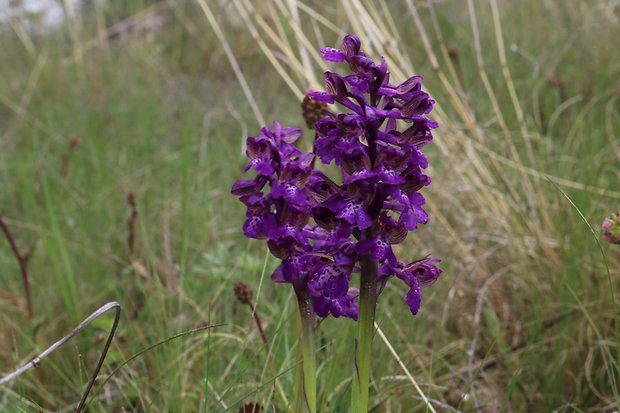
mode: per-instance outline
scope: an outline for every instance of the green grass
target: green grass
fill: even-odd
[[[441,126],[428,150],[433,184],[426,193],[431,222],[396,250],[406,260],[430,253],[442,258],[443,279],[425,291],[422,312],[412,319],[397,285],[389,285],[379,301],[377,322],[427,397],[461,411],[605,411],[617,404],[619,315],[612,300],[610,279],[618,296],[620,250],[605,244],[610,276],[598,246],[583,218],[596,230],[604,215],[619,208],[620,144],[620,61],[617,57],[620,11],[605,1],[497,2],[510,79],[501,70],[491,2],[473,0],[484,71],[479,70],[467,1],[413,2],[424,27],[417,26],[406,1],[375,9],[376,1],[343,2],[333,7],[317,2],[299,3],[299,24],[273,1],[258,2],[251,21],[266,49],[261,49],[245,23],[234,16],[232,3],[224,9],[209,1],[265,120],[300,125],[299,99],[272,65],[280,63],[299,91],[321,76],[311,54],[305,71],[300,51],[335,43],[342,33],[360,30],[374,55],[386,54],[396,77],[411,64],[440,105],[435,115]],[[259,124],[202,9],[197,4],[118,4],[82,22],[26,41],[10,31],[0,32],[0,208],[21,249],[28,251],[35,315],[28,320],[11,301],[0,298],[0,372],[9,372],[43,350],[105,302],[115,299],[123,304],[122,322],[101,376],[149,346],[205,323],[224,325],[180,337],[149,350],[120,368],[102,389],[94,386],[92,412],[153,412],[236,411],[244,402],[259,401],[270,411],[282,411],[282,403],[274,390],[274,375],[247,307],[235,302],[231,286],[240,279],[261,290],[257,306],[272,344],[278,380],[291,400],[294,393],[296,345],[292,291],[268,280],[277,260],[268,256],[262,243],[241,237],[244,209],[228,191],[245,164],[241,151],[244,135],[257,133]],[[89,328],[11,386],[0,388],[0,411],[68,411],[77,402],[102,349],[111,319]],[[355,326],[350,321],[328,319],[318,325],[318,400],[323,412],[347,412]],[[371,404],[376,412],[426,411],[414,388],[382,340],[373,342]],[[163,29],[152,36],[105,42],[97,34],[120,19],[157,12],[168,19]],[[5,240],[0,238],[0,289],[24,301],[19,268]],[[127,196],[131,191],[136,199],[135,253],[128,257]],[[363,20],[363,10],[381,15],[376,33]],[[306,12],[305,3],[343,32],[335,32]],[[423,45],[421,32],[426,34],[438,61],[435,67]],[[71,135],[81,138],[76,148],[68,149]],[[301,145],[310,146],[312,134],[305,132]],[[271,63],[264,50],[276,51]],[[518,106],[510,95],[512,81]],[[486,74],[494,97],[483,81]]]

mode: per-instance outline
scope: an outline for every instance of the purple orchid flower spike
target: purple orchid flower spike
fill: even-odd
[[[419,192],[432,183],[425,171],[429,163],[421,149],[432,141],[432,131],[439,125],[427,117],[436,102],[422,88],[422,77],[415,75],[398,84],[391,84],[387,61],[383,58],[376,62],[362,51],[360,39],[354,35],[346,35],[340,49],[327,47],[320,50],[327,62],[349,66],[346,73],[324,72],[325,91],[309,91],[302,104],[306,124],[314,127],[313,153],[304,153],[293,144],[301,135],[301,130],[274,123],[272,128],[263,127],[259,135],[247,139],[247,156],[251,160],[243,172],[255,171],[255,178],[238,180],[231,190],[247,207],[244,235],[266,240],[271,253],[282,261],[272,275],[273,282],[291,284],[298,298],[300,313],[308,315],[344,317],[359,321],[356,376],[353,392],[353,412],[367,412],[370,349],[376,304],[387,282],[394,277],[405,283],[404,301],[414,315],[419,312],[422,302],[422,288],[433,284],[441,274],[438,259],[427,257],[406,264],[397,258],[392,246],[405,240],[409,232],[428,222],[424,196]],[[333,164],[340,173],[332,179],[315,166]],[[334,104],[341,109],[340,114],[328,109],[328,104]]]
[[[352,272],[366,254],[377,264],[377,278],[383,283],[392,276],[399,278],[413,291],[429,284],[426,279],[403,274],[424,270],[435,279],[441,272],[436,266],[439,260],[426,258],[416,269],[397,260],[391,245],[404,241],[408,232],[429,221],[423,208],[425,201],[420,191],[432,181],[423,171],[429,165],[421,149],[432,140],[432,131],[438,124],[425,116],[432,110],[434,102],[422,88],[422,76],[412,76],[399,84],[391,84],[386,61],[382,59],[377,63],[361,51],[361,41],[356,35],[348,35],[343,40],[341,49],[327,47],[320,50],[326,61],[347,64],[351,72],[344,75],[333,72],[324,73],[326,91],[310,91],[306,99],[338,104],[345,110],[339,114],[324,110],[315,124],[314,154],[301,152],[294,144],[301,134],[301,130],[274,123],[272,128],[263,127],[259,135],[247,139],[247,154],[250,161],[244,171],[255,170],[256,178],[239,180],[231,190],[247,207],[244,235],[267,240],[271,252],[283,262],[273,275],[273,281],[291,283],[297,289],[307,291],[321,307],[318,315],[333,314],[329,307],[337,297],[321,295],[319,291],[335,291],[346,297],[351,287]],[[325,164],[335,163],[340,169],[340,186],[314,167],[315,156]],[[413,313],[415,305],[410,292],[406,300]],[[354,308],[358,298],[351,296],[348,303]],[[345,256],[349,264],[336,263]],[[352,311],[340,312],[341,316],[353,315]],[[340,275],[327,277],[334,270]]]

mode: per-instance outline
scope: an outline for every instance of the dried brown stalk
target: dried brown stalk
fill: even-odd
[[[70,159],[71,155],[74,150],[79,144],[80,140],[79,136],[75,135],[71,135],[68,140],[68,143],[66,149],[61,157],[61,177],[66,178],[68,174],[69,164]]]
[[[4,219],[2,212],[0,212],[0,226],[18,263],[21,273],[24,291],[26,299],[27,315],[28,318],[32,317],[33,311],[32,299],[30,286],[28,269],[28,265],[29,254],[20,251],[16,244],[13,236]]]
[[[135,197],[132,191],[127,196],[127,203],[129,207],[130,212],[127,221],[128,235],[127,239],[128,253],[129,259],[133,258],[134,253],[135,249],[135,230],[138,214],[136,206]]]

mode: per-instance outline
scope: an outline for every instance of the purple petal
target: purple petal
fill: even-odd
[[[314,310],[316,314],[320,317],[326,317],[329,315],[331,308],[331,300],[327,299],[323,297],[316,297],[314,300]]]
[[[256,215],[248,217],[243,226],[244,235],[250,238],[259,238],[264,237],[263,230],[263,217]]]
[[[252,194],[261,191],[267,181],[263,179],[260,180],[256,179],[240,179],[234,183],[234,184],[230,192],[234,195],[241,196]]]
[[[305,186],[305,188],[309,193],[316,201],[320,202],[324,201],[336,193],[340,190],[339,186],[324,174],[324,173],[315,170],[312,174]]]
[[[327,61],[337,62],[341,62],[345,60],[345,53],[337,49],[329,47],[324,47],[326,48],[321,48],[320,51],[323,55],[323,58]]]
[[[345,268],[330,263],[320,267],[317,272],[308,283],[308,287],[311,294],[315,296],[322,295],[334,299],[346,295],[348,288],[348,274]]]
[[[271,199],[278,199],[283,198],[288,206],[295,207],[296,210],[302,211],[308,209],[307,200],[306,196],[297,186],[287,182],[288,183],[280,183],[273,185],[269,197]]]
[[[317,92],[311,92],[307,95],[311,98],[316,101],[330,104],[334,103],[335,99],[335,96],[325,92],[315,91]]]
[[[414,206],[410,210],[402,214],[399,220],[399,224],[403,224],[410,231],[415,230],[418,224],[426,224],[428,221],[428,217],[427,213],[423,210],[421,206]]]
[[[392,185],[404,183],[405,179],[402,177],[393,169],[383,166],[378,169],[378,176],[384,183]]]
[[[420,289],[416,281],[411,287],[406,296],[405,300],[411,311],[413,315],[417,314],[420,308],[422,298],[422,294]]]
[[[346,296],[333,301],[332,308],[332,314],[337,318],[341,316],[353,319],[357,322],[359,310],[357,304],[359,294],[359,290],[352,288],[347,292]]]
[[[362,205],[351,200],[349,200],[344,207],[336,216],[339,218],[345,219],[348,223],[352,224],[356,224],[360,229],[364,229],[369,227],[372,225],[372,221]]]
[[[372,259],[382,262],[387,261],[392,266],[396,265],[397,261],[390,244],[386,241],[378,237],[360,241],[359,241],[355,247],[356,252],[362,255],[369,254]]]
[[[351,68],[355,73],[361,73],[370,71],[375,65],[374,61],[367,57],[359,55],[354,55],[349,60]]]
[[[360,94],[368,93],[370,88],[369,87],[367,79],[361,76],[355,74],[344,77],[345,82],[350,85],[352,89],[355,93]]]
[[[413,92],[412,97],[401,107],[400,111],[403,116],[409,117],[415,114],[421,115],[422,114],[428,113],[431,111],[434,104],[434,100],[430,99],[428,94],[422,91]]]
[[[284,277],[282,270],[283,265],[281,263],[274,271],[271,276],[272,281],[278,283],[283,283],[287,282]]]
[[[342,43],[342,47],[344,52],[347,57],[350,57],[359,54],[361,45],[361,42],[357,35],[350,34],[345,36]]]
[[[408,93],[409,92],[415,88],[420,86],[423,79],[423,77],[421,76],[415,75],[417,76],[413,76],[406,80],[404,82],[397,86],[396,91],[400,94]]]
[[[408,266],[412,274],[416,279],[420,286],[425,287],[434,284],[442,273],[442,270],[437,267],[434,263],[438,263],[441,261],[439,259],[431,258],[424,258],[426,259],[419,260],[412,263]]]
[[[345,82],[341,76],[335,73],[329,72],[325,72],[324,76],[326,88],[326,92],[334,96],[336,100],[340,101],[346,98],[348,93]]]
[[[282,141],[288,144],[291,144],[297,140],[301,135],[301,129],[293,127],[285,127],[281,129],[281,137]]]
[[[324,291],[324,296],[334,299],[339,298],[345,296],[348,290],[349,286],[347,274],[343,271],[341,271],[340,274],[332,278],[330,282],[327,286]]]
[[[255,159],[259,158],[268,159],[271,157],[271,146],[269,140],[263,137],[249,137],[246,141],[246,155],[251,159]]]
[[[304,279],[307,275],[307,271],[310,264],[308,256],[304,254],[299,254],[297,255],[292,255],[287,258],[283,261],[283,271],[284,279],[292,281]]]
[[[273,161],[267,159],[257,158],[252,160],[248,166],[245,171],[251,168],[255,169],[260,175],[267,177],[272,175],[275,171],[275,166]]]

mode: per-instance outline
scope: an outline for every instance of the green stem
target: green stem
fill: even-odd
[[[302,408],[301,412],[306,413],[316,413],[316,368],[314,338],[314,313],[311,298],[307,291],[296,291],[298,300],[300,318],[301,322],[300,337],[300,341],[302,352],[302,391],[298,395],[301,399]],[[299,406],[299,399],[297,404]]]
[[[296,347],[296,356],[297,366],[295,370],[295,394],[293,410],[290,410],[289,413],[294,413],[302,411],[303,401],[303,367],[302,360],[303,362],[302,349],[300,345]],[[300,315],[299,306],[296,307],[295,328],[296,336],[301,338],[301,320]]]
[[[369,404],[370,363],[371,357],[371,346],[374,333],[374,323],[377,298],[377,283],[376,279],[377,265],[369,256],[365,256],[361,262],[361,280],[359,302],[358,337],[356,343],[356,350],[352,390],[351,413],[367,413]]]

